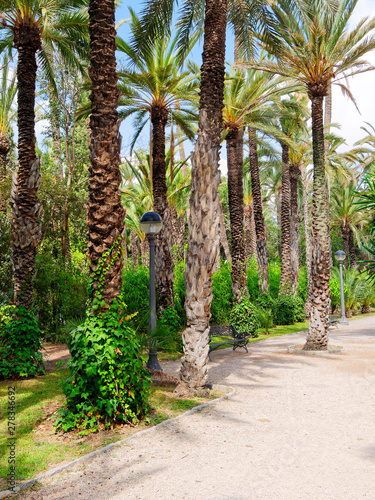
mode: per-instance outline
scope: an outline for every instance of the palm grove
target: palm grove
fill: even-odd
[[[130,10],[130,39],[117,37],[114,1],[19,0],[1,3],[2,90],[0,120],[1,232],[0,253],[0,378],[28,377],[43,373],[41,353],[42,340],[67,341],[71,352],[70,375],[63,385],[67,401],[57,425],[64,430],[135,421],[146,414],[150,373],[144,368],[148,307],[148,246],[138,222],[143,212],[155,210],[165,221],[156,243],[156,274],[159,331],[183,352],[178,393],[205,392],[208,370],[209,324],[237,324],[249,333],[273,323],[286,324],[309,317],[309,329],[304,350],[327,350],[329,314],[339,305],[338,272],[331,257],[336,249],[345,249],[346,314],[359,310],[368,313],[375,299],[373,286],[375,210],[374,129],[370,123],[363,128],[363,138],[349,152],[332,119],[332,86],[337,85],[355,102],[346,82],[350,76],[373,70],[366,58],[375,45],[373,19],[365,19],[352,29],[347,28],[357,0],[268,1],[184,1],[177,12],[173,1],[147,0],[139,17]],[[121,158],[121,121],[133,118],[130,152]],[[47,120],[43,149],[38,149],[35,132],[36,120]],[[234,35],[235,47],[231,65],[225,65],[226,32]],[[221,146],[226,141],[228,176],[221,178],[219,167]],[[203,40],[202,68],[190,59],[190,51]],[[185,152],[188,139],[195,144],[189,158]],[[16,120],[18,136],[13,135]]]

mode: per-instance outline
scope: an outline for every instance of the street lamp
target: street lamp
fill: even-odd
[[[349,323],[346,317],[345,312],[344,286],[343,279],[343,262],[345,259],[346,255],[344,251],[340,250],[335,253],[335,257],[337,261],[338,259],[340,270],[340,285],[341,307],[341,315],[340,324],[348,325]]]
[[[156,305],[155,282],[155,237],[160,231],[163,225],[162,219],[160,215],[154,212],[147,212],[140,218],[140,227],[146,235],[148,239],[150,252],[149,253],[149,306],[150,310],[149,323],[149,333],[151,334],[156,328]],[[147,364],[147,368],[154,370],[162,370],[157,357],[157,349],[150,347],[149,350],[149,358]]]

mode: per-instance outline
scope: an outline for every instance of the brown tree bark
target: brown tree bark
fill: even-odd
[[[17,116],[18,128],[18,140],[19,164],[17,175],[13,177],[13,184],[11,196],[12,219],[11,224],[11,234],[12,256],[14,275],[15,300],[16,306],[23,306],[29,310],[32,306],[33,287],[32,285],[35,273],[35,259],[37,251],[37,246],[41,237],[41,227],[38,219],[41,209],[37,196],[41,181],[40,168],[40,161],[36,158],[35,117],[34,109],[35,105],[36,73],[37,73],[36,53],[41,47],[41,38],[39,28],[25,24],[19,30],[14,32],[14,44],[18,52],[17,74],[18,88],[18,112]]]
[[[312,260],[312,254],[311,237],[309,217],[308,195],[307,188],[307,183],[306,174],[304,169],[302,169],[301,172],[303,195],[304,226],[304,227],[306,254],[307,285],[307,295],[305,305],[305,311],[306,317],[309,317],[310,312],[311,308],[312,288],[311,272]]]
[[[312,286],[311,291],[312,295],[309,326],[309,330],[304,348],[306,350],[327,350],[328,342],[328,324],[330,305],[330,290],[329,285],[330,273],[329,243],[326,204],[327,197],[325,175],[324,135],[323,122],[323,99],[327,89],[322,85],[309,85],[308,94],[312,104],[312,123],[314,178],[313,193],[312,230],[312,259],[311,274]]]
[[[355,248],[353,231],[350,227],[349,232],[349,251],[350,263],[350,267],[354,267],[356,265],[356,261]]]
[[[260,182],[258,158],[257,152],[256,133],[255,129],[249,129],[249,154],[253,204],[254,216],[257,240],[257,251],[260,289],[261,293],[268,294],[269,287],[268,274],[268,256],[266,231],[264,222],[262,202],[262,196]]]
[[[291,289],[291,259],[290,236],[290,199],[289,150],[288,146],[284,143],[281,143],[282,151],[282,185],[281,208],[281,268],[280,289],[280,293],[288,294]]]
[[[182,216],[178,216],[176,219],[175,227],[176,243],[175,243],[178,249],[177,254],[179,260],[183,260],[184,259],[185,237],[185,220],[183,214]]]
[[[172,214],[167,199],[166,170],[165,145],[165,130],[168,118],[168,110],[164,107],[153,106],[151,110],[151,116],[153,136],[153,175],[152,182],[153,188],[154,210],[163,218],[163,226],[155,241],[155,271],[158,309],[161,313],[174,302],[173,296],[174,266],[172,256]]]
[[[6,198],[4,190],[5,181],[7,177],[7,162],[8,164],[7,156],[10,150],[10,142],[8,138],[4,134],[0,133],[0,213],[7,214],[7,209]]]
[[[256,234],[254,217],[252,204],[250,205],[246,205],[244,209],[245,233],[245,260],[249,261],[253,255],[257,258],[256,251],[257,253],[256,242]]]
[[[138,267],[139,259],[139,251],[137,243],[137,236],[135,232],[131,230],[131,252],[132,258],[133,270],[136,271]]]
[[[206,384],[209,343],[209,330],[210,310],[212,299],[212,274],[218,258],[219,246],[219,217],[219,198],[218,189],[220,180],[219,159],[222,125],[222,113],[224,93],[226,21],[227,17],[227,0],[206,0],[203,55],[203,63],[201,73],[201,85],[198,136],[192,156],[191,190],[188,244],[185,277],[186,295],[185,306],[187,317],[187,327],[183,334],[184,354],[181,367],[181,386],[200,392]]]
[[[246,270],[244,246],[244,231],[243,222],[244,218],[243,173],[243,130],[234,128],[229,130],[228,134],[226,138],[227,150],[228,180],[228,194],[231,232],[232,262],[232,268],[231,272],[233,295],[235,301],[240,302],[244,290],[246,286]]]
[[[290,250],[291,264],[291,284],[293,293],[295,294],[297,290],[299,278],[300,254],[300,220],[298,208],[298,183],[301,173],[298,165],[290,164],[290,188],[291,204],[290,236],[291,244]]]
[[[120,92],[117,87],[116,61],[115,52],[116,48],[115,11],[114,0],[90,0],[89,12],[90,20],[90,63],[89,74],[91,81],[90,151],[89,192],[87,215],[89,234],[88,250],[90,262],[90,275],[93,281],[93,293],[91,298],[92,302],[100,292],[105,305],[95,310],[96,314],[106,311],[112,302],[121,293],[123,260],[122,255],[122,237],[124,225],[124,210],[121,204],[121,194],[119,188],[121,181],[120,162],[121,137],[119,133],[120,123],[117,110]],[[103,261],[103,269],[98,276],[98,264]],[[103,286],[99,284],[99,277],[104,278]]]
[[[227,230],[225,224],[223,211],[221,202],[219,202],[219,212],[218,216],[219,220],[219,230],[220,238],[219,251],[220,249],[220,243],[223,248],[225,256],[227,262],[230,263],[232,262],[232,258],[230,250],[229,245],[227,234]],[[220,268],[220,255],[218,255],[218,259],[217,268],[216,270]]]

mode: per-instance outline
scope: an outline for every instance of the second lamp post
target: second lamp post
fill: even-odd
[[[150,338],[156,327],[156,302],[155,279],[155,237],[160,231],[163,225],[162,219],[160,215],[154,212],[147,212],[140,218],[140,224],[141,228],[148,238],[149,246],[149,307],[150,311],[149,322],[149,330]],[[157,350],[149,343],[149,358],[147,364],[147,368],[154,370],[162,370],[157,358]]]

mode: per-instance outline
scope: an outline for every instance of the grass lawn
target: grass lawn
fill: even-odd
[[[66,378],[69,371],[65,368],[44,376],[39,376],[34,379],[18,381],[0,381],[0,491],[7,489],[8,459],[9,451],[7,447],[8,439],[7,424],[8,402],[8,387],[15,387],[16,400],[16,479],[21,482],[34,477],[58,464],[68,462],[80,456],[113,442],[123,439],[143,429],[157,424],[169,418],[174,417],[193,407],[218,396],[218,392],[211,394],[209,398],[177,399],[172,396],[174,387],[152,385],[150,400],[151,411],[147,421],[136,427],[122,426],[115,429],[85,436],[72,433],[64,434],[55,434],[53,425],[54,413],[63,404],[64,396],[59,381]]]

